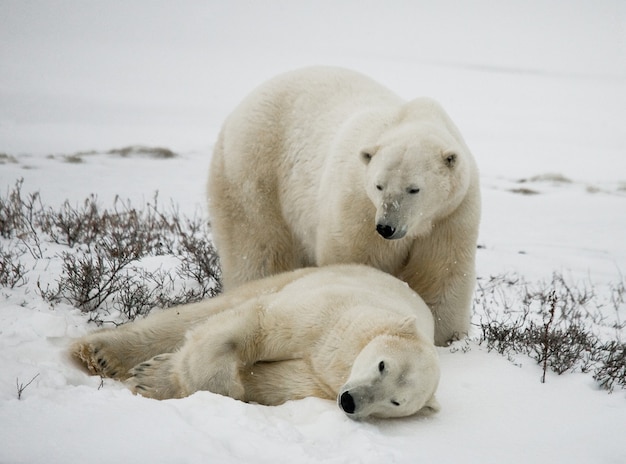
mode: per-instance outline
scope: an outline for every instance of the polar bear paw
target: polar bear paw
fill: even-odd
[[[158,399],[181,398],[189,393],[184,391],[173,368],[172,353],[166,353],[158,355],[147,361],[139,364],[130,370],[130,376],[127,382],[130,389],[136,394],[151,398]]]
[[[95,375],[123,380],[128,377],[128,370],[109,347],[107,343],[103,340],[91,337],[86,337],[73,344],[70,350],[72,356],[86,366],[89,372]]]

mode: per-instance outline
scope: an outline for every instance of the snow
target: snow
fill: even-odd
[[[78,203],[92,193],[108,206],[117,194],[141,205],[158,190],[160,203],[175,202],[185,214],[205,214],[204,193],[211,148],[224,117],[247,92],[271,75],[306,64],[335,64],[363,71],[408,98],[425,94],[441,101],[463,133],[481,168],[483,208],[477,271],[480,278],[515,273],[530,282],[549,281],[554,271],[590,287],[608,301],[611,287],[623,282],[626,265],[626,130],[626,4],[620,0],[426,1],[206,2],[97,2],[64,1],[0,2],[0,151],[16,159],[0,165],[0,188],[4,192],[24,177],[23,191],[39,191],[47,204]],[[204,392],[180,400],[154,401],[135,396],[118,383],[85,375],[66,357],[68,341],[94,329],[80,311],[64,304],[52,307],[40,298],[32,276],[26,286],[0,292],[0,463],[139,462],[329,462],[604,463],[626,462],[626,395],[623,389],[610,394],[600,391],[589,374],[548,374],[546,383],[540,383],[541,368],[526,357],[510,361],[476,343],[478,332],[451,348],[440,348],[442,379],[437,395],[443,411],[431,417],[355,423],[343,415],[333,402],[311,398],[275,407],[251,405]],[[101,154],[85,156],[82,163],[65,163],[60,155],[95,150],[99,152],[135,144],[168,147],[181,155],[175,159],[124,158]],[[30,271],[51,282],[58,271],[53,262]],[[18,401],[16,381],[24,385],[34,378]],[[530,196],[512,192],[521,188],[539,192]],[[614,318],[626,320],[624,304]]]

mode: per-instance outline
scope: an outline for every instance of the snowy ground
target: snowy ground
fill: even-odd
[[[626,46],[626,5],[620,1],[564,1],[280,2],[25,2],[0,0],[0,154],[0,188],[4,193],[21,177],[24,191],[39,191],[46,203],[79,202],[92,192],[107,206],[117,194],[141,204],[158,189],[160,200],[177,202],[185,213],[204,212],[204,185],[213,143],[222,120],[245,93],[270,75],[305,64],[337,64],[365,72],[408,98],[424,94],[439,99],[461,129],[482,170],[483,212],[478,259],[479,279],[515,272],[530,282],[549,281],[554,271],[581,285],[593,287],[599,298],[610,299],[610,288],[623,284],[626,270]],[[626,463],[626,393],[600,391],[589,374],[548,374],[546,384],[540,383],[541,369],[531,359],[508,360],[477,344],[478,332],[454,349],[439,349],[443,373],[438,395],[443,410],[432,418],[353,423],[331,402],[311,398],[272,408],[246,404],[204,392],[185,399],[159,402],[133,396],[118,383],[87,376],[64,357],[68,341],[94,328],[78,310],[61,304],[52,308],[36,292],[37,276],[54,279],[53,267],[33,270],[27,286],[0,292],[0,463],[218,462],[407,462],[525,463],[530,462]],[[66,163],[60,155],[92,150],[103,151],[133,144],[166,146],[181,154],[175,159],[123,158],[100,154],[84,157],[84,163]],[[606,316],[626,321],[626,306]],[[16,378],[23,385],[34,379],[17,400]],[[538,192],[533,195],[517,193],[521,188]],[[624,332],[611,334],[624,342]],[[555,173],[572,181],[556,181]]]

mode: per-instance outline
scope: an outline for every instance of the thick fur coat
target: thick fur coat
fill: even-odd
[[[428,303],[436,321],[435,343],[442,345],[468,332],[472,297],[475,281],[475,260],[480,212],[479,178],[475,161],[457,128],[438,103],[424,97],[407,102],[364,75],[338,68],[317,67],[295,71],[276,77],[253,91],[226,119],[214,150],[208,185],[209,205],[215,243],[222,262],[225,288],[233,288],[252,280],[307,266],[340,263],[362,263],[383,270],[407,282]]]
[[[313,396],[336,400],[344,412],[353,418],[376,417],[396,417],[437,410],[438,405],[434,396],[439,380],[438,357],[433,343],[434,325],[431,313],[421,298],[398,279],[370,267],[355,265],[340,265],[296,270],[243,285],[221,296],[198,303],[169,309],[117,328],[100,330],[77,340],[70,351],[93,374],[125,380],[134,392],[157,399],[185,397],[199,390],[206,390],[246,401],[275,406],[289,400]]]

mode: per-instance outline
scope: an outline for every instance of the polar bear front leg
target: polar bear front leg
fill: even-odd
[[[175,360],[176,364],[176,370],[180,379],[184,393],[188,395],[200,390],[206,390],[219,394],[237,399],[244,399],[244,389],[240,378],[239,371],[242,364],[239,354],[237,335],[230,331],[228,327],[212,326],[209,330],[200,328],[189,335],[188,341],[177,355]],[[221,323],[215,320],[216,324]],[[227,324],[228,326],[236,324]]]
[[[189,332],[182,347],[175,353],[159,355],[134,367],[131,371],[132,376],[129,380],[129,385],[133,391],[144,396],[160,399],[185,397],[201,390],[208,391],[237,399],[244,399],[245,391],[240,376],[240,369],[249,362],[245,357],[245,347],[249,338],[254,336],[259,325],[258,318],[253,304],[246,303],[240,308],[215,315],[196,328]]]
[[[474,249],[467,250],[466,255],[459,253],[453,253],[460,248],[451,246],[442,247],[426,241],[415,247],[407,265],[398,276],[402,280],[408,283],[410,287],[420,295],[430,308],[434,318],[435,326],[435,345],[440,346],[447,346],[453,341],[460,339],[468,335],[470,327],[470,322],[472,298],[475,284],[474,255]],[[441,252],[442,248],[452,256],[447,255]]]

